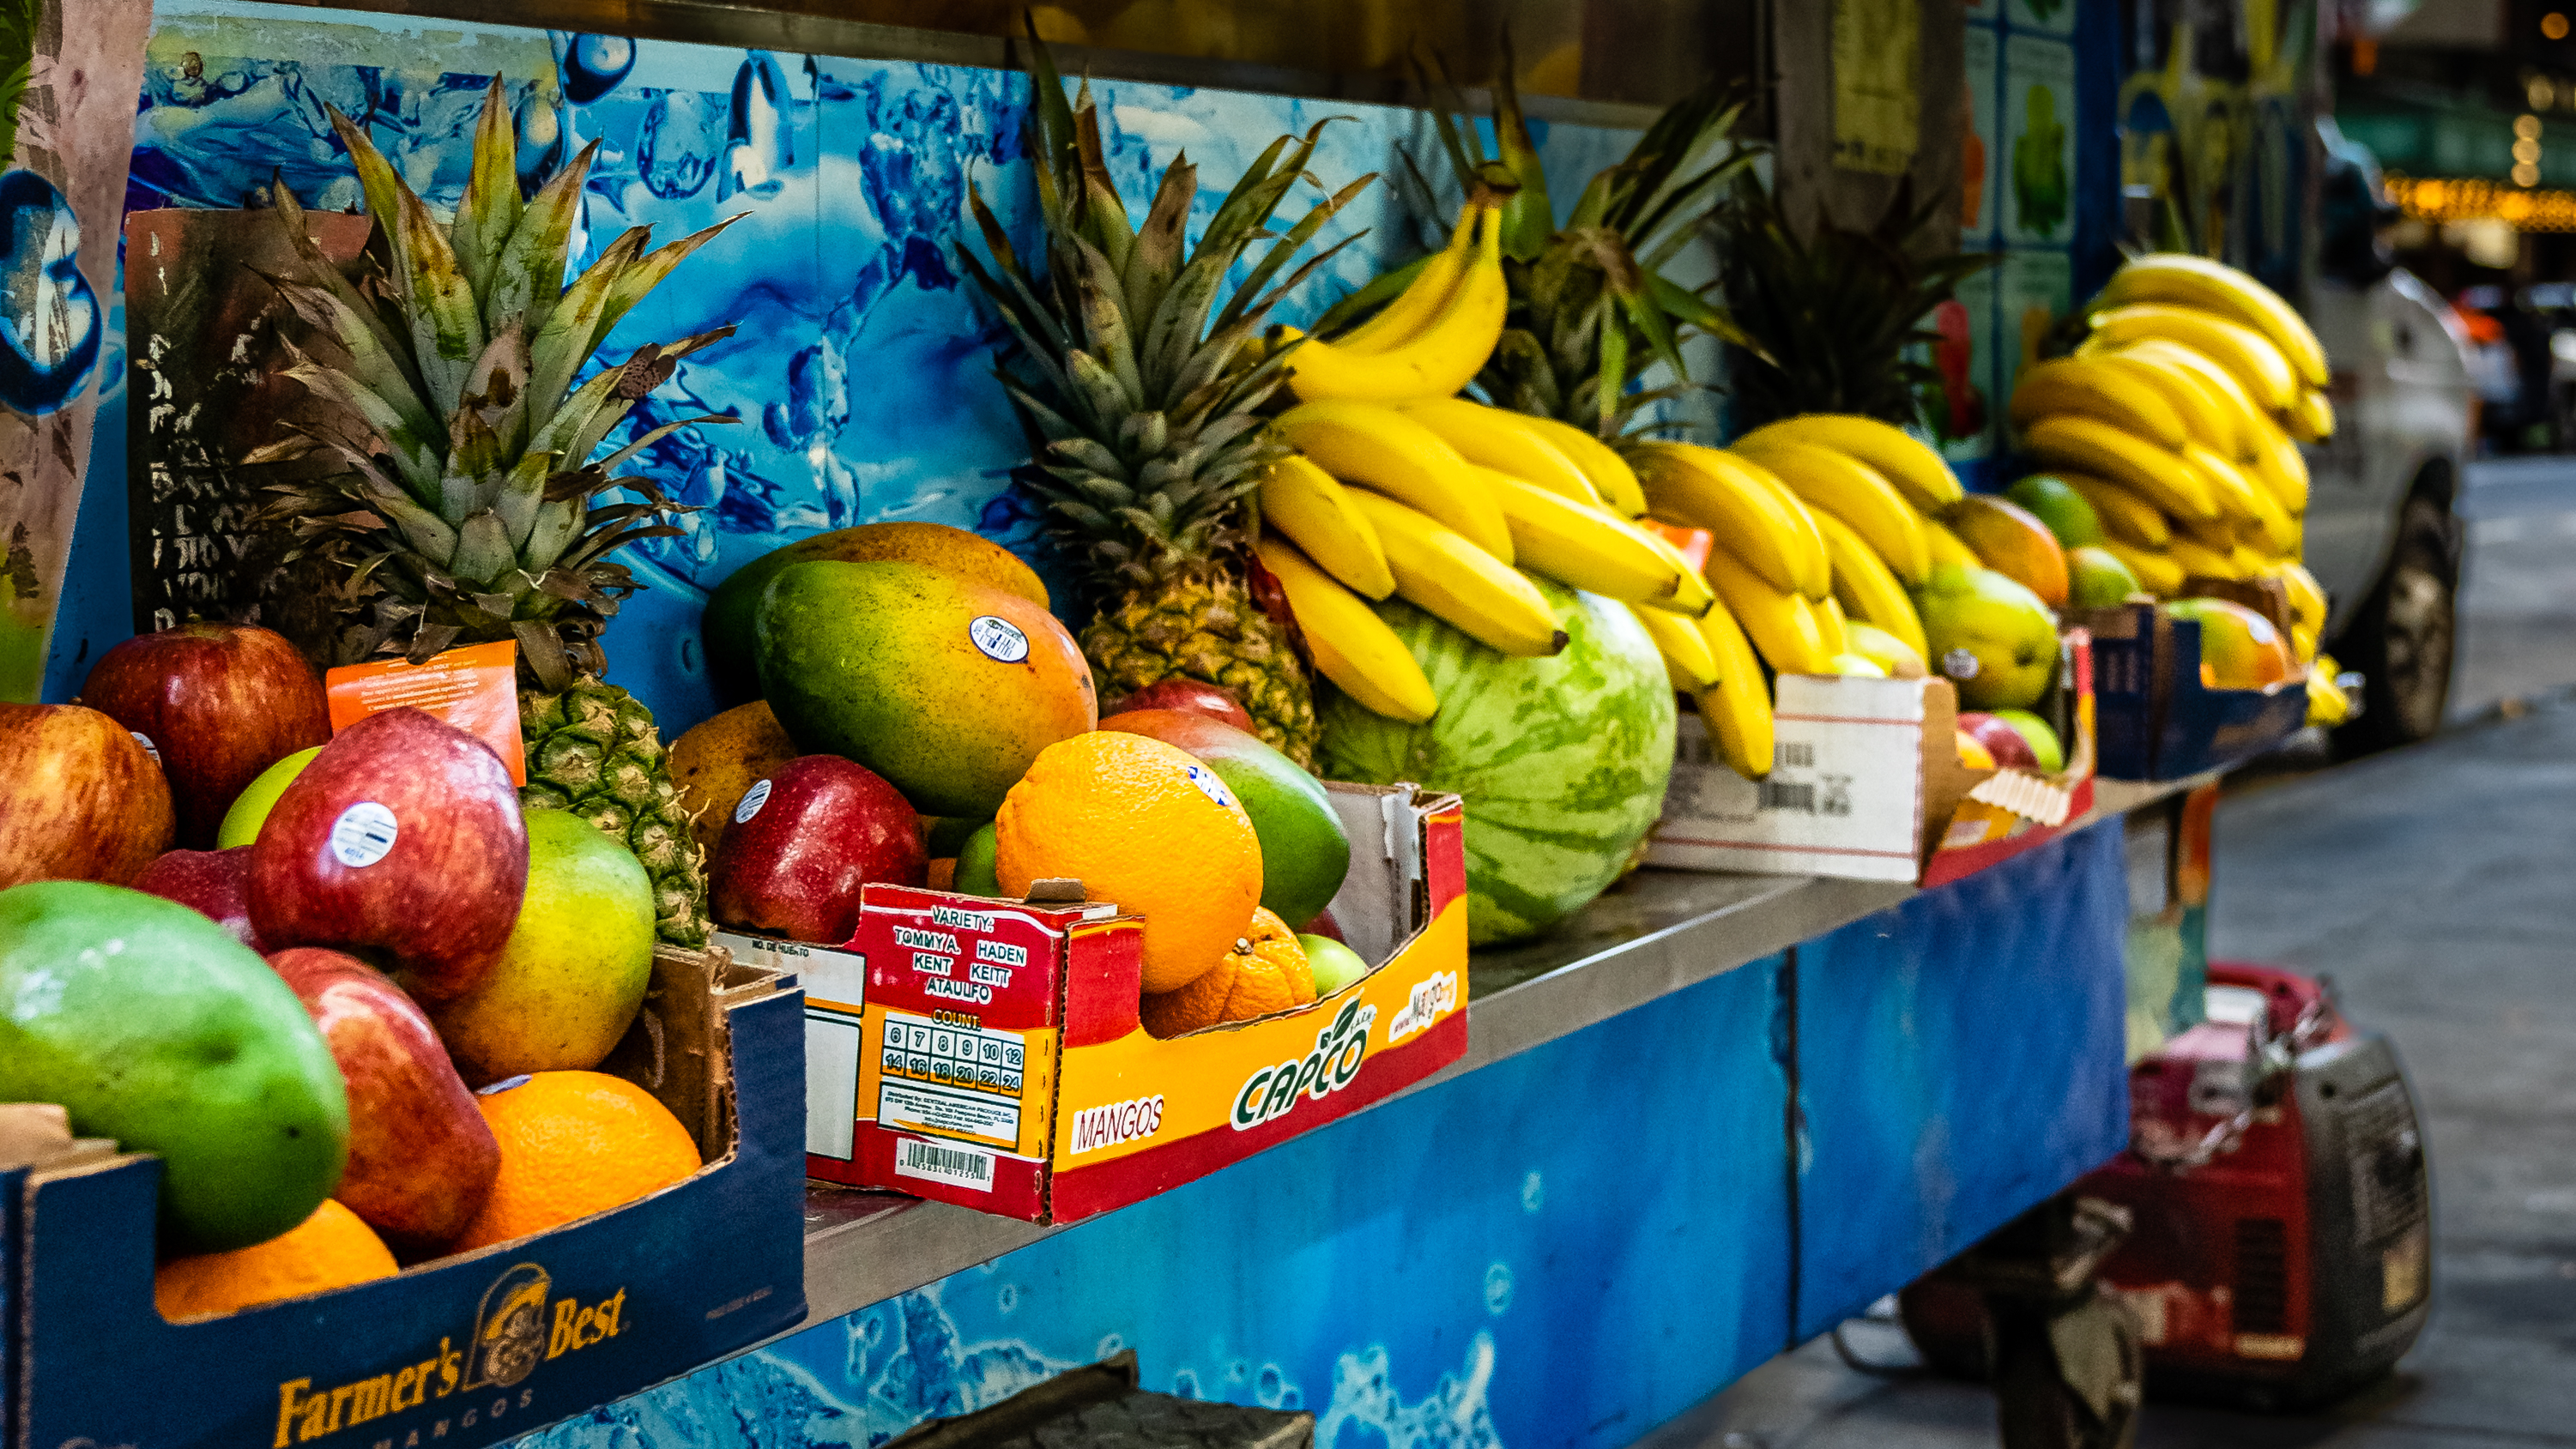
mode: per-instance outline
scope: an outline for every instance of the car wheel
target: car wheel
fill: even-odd
[[[2406,502],[2390,564],[2345,638],[2343,662],[2364,675],[2364,711],[2336,735],[2345,753],[2357,753],[2420,741],[2440,730],[2448,708],[2456,639],[2456,599],[2459,575],[2456,519],[2432,501],[2417,496]]]

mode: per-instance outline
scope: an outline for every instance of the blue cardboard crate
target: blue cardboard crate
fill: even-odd
[[[2278,743],[2303,725],[2308,714],[2304,682],[2295,680],[2267,691],[2209,689],[2201,683],[2201,627],[2196,621],[2173,618],[2156,606],[2134,604],[2089,613],[2084,620],[2093,633],[2098,774],[2107,778],[2142,781],[2178,779],[2239,763]]]
[[[416,1267],[394,1277],[208,1320],[175,1325],[160,1318],[151,1297],[159,1159],[132,1154],[61,1172],[33,1171],[14,1194],[19,1339],[13,1416],[0,1442],[23,1449],[85,1443],[151,1449],[317,1445],[325,1449],[471,1449],[525,1433],[693,1369],[803,1320],[803,1001],[792,976],[687,953],[664,953],[655,964],[661,1040],[636,1031],[609,1065],[648,1083],[697,1136],[709,1165],[662,1192],[545,1234]]]

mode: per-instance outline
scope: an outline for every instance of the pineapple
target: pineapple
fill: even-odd
[[[1947,228],[1954,214],[1947,204],[1913,205],[1910,181],[1901,184],[1879,222],[1869,231],[1848,230],[1820,217],[1809,238],[1799,239],[1771,192],[1747,178],[1724,212],[1721,283],[1737,303],[1737,320],[1761,346],[1733,371],[1734,423],[1745,432],[1782,417],[1812,412],[1858,413],[1903,426],[1927,417],[1947,422],[1939,372],[1915,349],[1942,341],[1924,320],[1951,297],[1959,281],[1998,261],[1991,253],[1918,257],[1915,244],[1928,228]]]
[[[1691,387],[1679,344],[1693,328],[1746,347],[1754,346],[1725,311],[1660,272],[1699,231],[1712,199],[1731,177],[1752,165],[1758,153],[1752,146],[1727,144],[1742,109],[1711,90],[1679,101],[1657,119],[1622,162],[1600,171],[1584,189],[1564,229],[1557,228],[1545,177],[1512,80],[1513,61],[1506,37],[1502,73],[1493,89],[1498,159],[1485,159],[1477,129],[1445,75],[1422,74],[1441,143],[1462,188],[1510,190],[1501,220],[1511,304],[1502,338],[1478,383],[1497,405],[1574,424],[1607,439],[1619,437],[1637,411]],[[1651,392],[1631,391],[1638,376],[1660,360],[1674,382]]]
[[[1046,502],[1055,539],[1080,564],[1096,608],[1080,639],[1107,701],[1175,676],[1220,685],[1235,694],[1265,742],[1307,765],[1317,733],[1309,682],[1286,626],[1257,599],[1249,582],[1247,497],[1284,446],[1273,439],[1258,411],[1282,382],[1279,360],[1253,344],[1270,309],[1338,249],[1326,248],[1265,293],[1278,271],[1371,176],[1319,202],[1269,248],[1217,310],[1225,276],[1303,175],[1321,129],[1275,141],[1224,199],[1194,249],[1184,250],[1184,229],[1198,183],[1185,156],[1168,166],[1141,228],[1133,225],[1110,180],[1088,82],[1069,105],[1048,52],[1033,40],[1031,141],[1046,246],[1042,267],[1025,268],[979,193],[969,200],[991,256],[990,271],[969,252],[963,260],[1019,344],[997,372],[1029,432],[1034,456],[1021,480]]]
[[[288,371],[324,404],[321,419],[254,455],[254,461],[320,451],[346,465],[346,473],[278,489],[271,516],[294,521],[303,551],[344,566],[341,604],[366,613],[334,646],[344,658],[397,653],[419,661],[454,645],[512,639],[518,647],[521,716],[528,773],[524,804],[576,811],[631,847],[654,881],[660,939],[693,948],[706,940],[703,861],[678,801],[651,712],[603,678],[602,627],[638,585],[610,556],[631,540],[675,534],[675,508],[651,482],[614,471],[643,447],[696,418],[658,428],[595,460],[606,434],[673,370],[674,359],[731,333],[730,327],[636,353],[574,388],[574,375],[621,316],[723,224],[647,254],[648,228],[622,234],[567,288],[562,278],[593,145],[529,199],[519,193],[513,123],[496,80],[480,116],[468,186],[452,224],[442,226],[360,130],[334,109],[330,117],[354,160],[375,225],[363,285],[344,279],[308,240],[301,208],[282,182],[274,191],[280,219],[298,258],[295,275],[271,279],[311,334]],[[621,487],[643,500],[594,505],[600,494]]]

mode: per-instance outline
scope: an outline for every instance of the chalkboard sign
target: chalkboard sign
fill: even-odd
[[[291,315],[263,275],[289,275],[295,263],[275,212],[260,210],[169,209],[134,213],[127,221],[126,296],[129,351],[129,494],[135,629],[152,632],[194,618],[258,623],[284,633],[318,665],[338,664],[331,642],[351,612],[336,594],[338,569],[318,560],[284,561],[295,540],[291,526],[258,519],[270,487],[314,477],[338,466],[321,456],[248,466],[239,460],[288,434],[288,425],[312,404],[301,386],[280,374],[291,363],[278,324]],[[372,224],[365,216],[307,212],[309,231],[328,259],[348,268],[362,250]]]

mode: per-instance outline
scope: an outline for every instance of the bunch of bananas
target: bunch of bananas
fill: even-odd
[[[2326,611],[2325,595],[2300,561],[2310,478],[2299,444],[2324,440],[2334,429],[2326,356],[2314,334],[2286,301],[2249,275],[2222,263],[2184,253],[2137,256],[2113,274],[2088,313],[2090,332],[2073,354],[2023,370],[2009,406],[2020,452],[2080,492],[2100,519],[2112,552],[2158,597],[2175,597],[2194,579],[2278,579],[2290,597],[2296,655],[2313,669]]]
[[[1976,558],[1929,517],[1959,500],[1961,487],[1937,452],[1890,424],[1855,415],[1809,414],[1766,425],[1723,450],[1682,442],[1640,442],[1632,449],[1650,518],[1712,535],[1705,571],[1719,602],[1698,619],[1697,630],[1716,668],[1710,676],[1690,678],[1674,652],[1666,653],[1677,683],[1692,691],[1725,763],[1749,779],[1768,774],[1773,754],[1772,696],[1763,672],[1885,677],[1922,675],[1928,646],[1911,594],[1943,559],[1974,564]]]
[[[1455,396],[1483,365],[1501,333],[1504,295],[1491,208],[1471,203],[1451,240],[1381,312],[1336,340],[1297,339],[1284,364],[1299,402],[1271,422],[1293,452],[1270,466],[1259,487],[1259,560],[1280,582],[1318,671],[1367,709],[1408,722],[1426,722],[1439,703],[1414,658],[1369,602],[1399,596],[1508,656],[1551,655],[1566,643],[1546,600],[1522,570],[1632,605],[1659,639],[1679,639],[1716,598],[1707,582],[1663,533],[1635,522],[1647,509],[1638,479],[1614,449],[1568,424],[1487,406]]]

